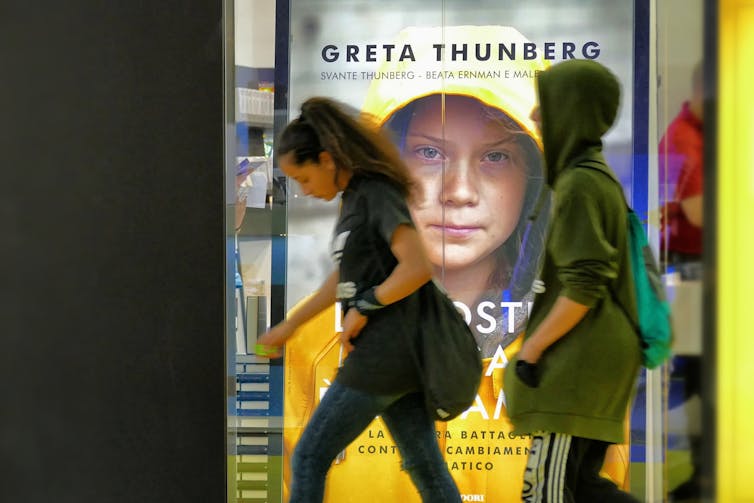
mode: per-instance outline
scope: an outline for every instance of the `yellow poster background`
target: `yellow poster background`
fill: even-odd
[[[530,439],[510,435],[512,428],[507,416],[502,393],[502,373],[507,361],[520,348],[520,339],[495,356],[484,360],[485,373],[480,386],[477,402],[465,413],[452,421],[436,423],[439,445],[462,495],[467,501],[510,502],[519,501]],[[309,418],[335,376],[342,356],[336,325],[336,307],[331,307],[302,326],[286,345],[283,450],[284,459],[283,482],[284,501],[288,500],[292,473],[290,465],[291,456]],[[400,457],[387,429],[377,417],[374,422],[352,443],[332,465],[328,474],[325,498],[326,503],[381,503],[387,501],[400,501],[404,503],[420,503],[420,498],[406,473],[401,470]],[[603,470],[604,474],[626,489],[628,483],[629,455],[628,444],[610,447]]]

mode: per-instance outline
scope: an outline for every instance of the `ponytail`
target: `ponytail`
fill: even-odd
[[[302,103],[300,116],[289,123],[279,137],[276,148],[276,155],[281,156],[292,152],[296,165],[307,161],[318,162],[320,152],[326,151],[332,156],[337,172],[342,169],[349,170],[355,174],[384,177],[398,188],[404,196],[409,196],[413,188],[413,183],[408,170],[397,149],[389,137],[377,127],[365,116],[353,116],[346,112],[343,105],[331,99],[322,97],[313,97]]]

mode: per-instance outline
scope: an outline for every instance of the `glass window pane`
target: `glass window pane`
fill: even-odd
[[[229,364],[232,384],[229,418],[229,477],[228,502],[282,501],[280,474],[282,460],[280,444],[282,424],[281,364],[256,354],[256,338],[268,328],[283,291],[281,279],[273,281],[277,267],[274,259],[281,242],[277,222],[284,205],[276,188],[272,162],[275,83],[275,0],[246,1],[241,0],[225,4],[233,34],[226,73],[231,114],[228,131],[228,165],[227,178],[230,189],[228,219],[232,224],[230,278],[233,294],[228,303],[233,314],[228,332]]]
[[[688,276],[696,265],[681,265],[670,255],[660,226],[678,189],[672,155],[659,143],[664,131],[691,92],[692,68],[701,56],[701,0],[686,8],[658,1],[652,27],[648,3],[545,0],[521,3],[486,0],[387,0],[377,3],[365,0],[237,0],[233,6],[233,65],[228,71],[233,91],[234,116],[228,175],[234,182],[228,205],[235,231],[231,240],[234,327],[228,337],[237,392],[231,414],[233,499],[285,500],[289,493],[291,455],[309,418],[345,358],[338,342],[341,311],[336,304],[308,323],[288,342],[283,359],[269,360],[255,350],[257,336],[303,302],[334,269],[330,248],[340,201],[306,197],[298,183],[285,177],[273,159],[274,139],[307,98],[318,95],[336,98],[357,113],[367,113],[392,135],[421,191],[409,208],[440,280],[466,317],[484,353],[487,369],[477,406],[461,419],[437,424],[437,435],[451,473],[467,499],[481,495],[488,501],[517,500],[530,439],[512,436],[502,391],[502,369],[519,348],[534,292],[550,210],[539,134],[529,116],[536,100],[535,73],[569,57],[595,59],[610,68],[622,83],[622,102],[616,123],[604,139],[604,152],[634,210],[647,217],[650,240],[662,254],[669,294],[679,312],[699,313],[697,294]],[[657,497],[681,484],[693,472],[694,414],[686,395],[693,392],[693,367],[679,355],[667,369],[640,374],[634,406],[626,415],[627,443],[611,447],[602,472],[641,499]],[[399,456],[385,426],[378,417],[336,460],[329,473],[327,501],[342,501],[363,485],[367,473],[374,487],[361,501],[412,500],[415,492],[406,474],[398,470]],[[690,325],[676,328],[690,344],[701,341],[699,315],[675,318]],[[679,9],[697,16],[698,26],[680,25]],[[542,196],[540,216],[532,225],[529,220]],[[647,88],[655,75],[660,87]]]
[[[702,368],[704,364],[702,319],[703,307],[702,246],[703,142],[704,77],[703,52],[703,0],[683,1],[657,2],[657,102],[659,205],[661,224],[660,252],[666,270],[667,288],[673,314],[674,342],[674,356],[668,367],[664,387],[667,428],[666,487],[673,500],[693,500],[701,498],[702,455]],[[683,9],[687,14],[680,20],[677,9]]]

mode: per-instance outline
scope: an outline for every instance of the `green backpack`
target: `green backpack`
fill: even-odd
[[[649,369],[653,369],[661,365],[671,356],[672,330],[670,308],[666,298],[661,275],[651,248],[648,244],[643,226],[635,212],[627,206],[628,222],[628,234],[632,272],[637,303],[638,325],[634,324],[634,328],[639,336],[642,348],[642,361],[644,366]]]

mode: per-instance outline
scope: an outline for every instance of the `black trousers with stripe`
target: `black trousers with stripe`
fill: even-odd
[[[609,503],[613,502],[638,503],[638,500],[628,493],[622,491],[611,481],[601,476],[600,471],[603,464],[609,443],[602,441],[578,437],[560,433],[538,432],[533,437],[525,471],[522,495],[522,501],[529,503]]]

